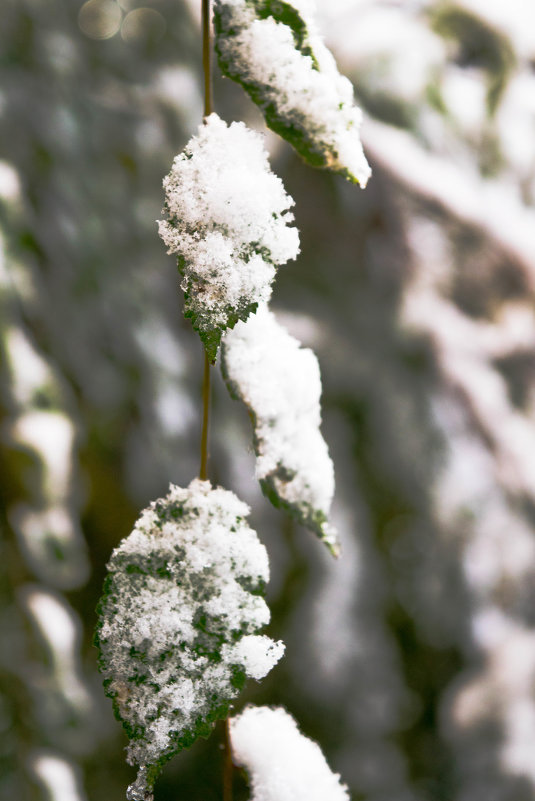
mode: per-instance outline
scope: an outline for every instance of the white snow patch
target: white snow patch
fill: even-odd
[[[219,0],[215,4],[215,13],[221,21],[222,33],[216,40],[216,48],[230,76],[256,89],[261,98],[259,105],[263,108],[270,106],[275,109],[276,115],[301,133],[316,154],[326,159],[324,165],[337,171],[347,171],[364,187],[368,181],[371,171],[363,152],[359,136],[362,112],[354,103],[353,88],[349,80],[339,74],[333,57],[316,30],[311,4],[303,0],[292,4],[306,27],[302,51],[297,49],[292,28],[270,16],[264,19],[258,18],[254,3],[249,0]]]
[[[18,403],[23,405],[30,404],[36,392],[45,386],[53,380],[50,369],[45,361],[36,350],[25,332],[19,327],[13,326],[8,328],[5,334],[6,349],[11,369],[12,383],[12,391]]]
[[[245,635],[235,645],[223,647],[223,654],[226,660],[243,665],[248,675],[255,679],[260,680],[267,674],[283,655],[284,649],[282,642],[275,642],[264,635]]]
[[[72,455],[75,437],[75,429],[71,420],[63,412],[44,410],[31,410],[21,415],[14,423],[12,429],[12,435],[15,440],[36,450],[42,460],[45,469],[44,478],[44,487],[48,500],[51,504],[63,502],[68,496],[70,491],[72,467]]]
[[[321,380],[317,358],[310,349],[305,348],[281,326],[267,306],[263,306],[244,323],[239,323],[225,337],[223,349],[223,368],[231,393],[237,395],[251,411],[255,424],[256,470],[257,478],[275,492],[279,499],[294,510],[305,525],[310,525],[330,547],[336,548],[335,530],[326,522],[334,492],[334,472],[327,446],[320,432],[321,414],[320,408]],[[313,523],[319,512],[324,522]]]
[[[30,771],[46,790],[49,801],[86,801],[87,797],[82,788],[78,769],[69,761],[53,752],[46,750],[33,751],[28,759]]]
[[[249,705],[242,714],[230,721],[231,742],[234,762],[248,771],[252,789],[251,801],[349,801],[347,786],[340,784],[340,776],[331,771],[319,746],[313,741],[301,734],[294,719],[282,708],[254,707]]]
[[[186,306],[198,330],[204,332],[227,328],[232,315],[245,313],[249,305],[269,300],[276,266],[296,257],[299,251],[299,238],[297,229],[288,225],[295,218],[289,210],[295,203],[285,191],[281,180],[271,172],[261,135],[248,129],[243,122],[228,125],[213,113],[199,129],[198,135],[192,138],[183,152],[175,158],[171,172],[164,180],[167,220],[159,221],[159,232],[170,253],[177,254],[183,276],[182,287],[187,294]]]
[[[24,585],[20,592],[20,598],[48,651],[54,677],[64,696],[73,706],[84,714],[87,714],[92,705],[92,699],[82,679],[79,661],[79,649],[81,637],[81,624],[78,616],[59,594],[48,591],[36,585]]]
[[[20,199],[21,193],[21,188],[19,176],[17,171],[12,165],[5,161],[1,160],[0,163],[0,197],[6,201],[15,201]]]
[[[231,492],[211,486],[208,481],[194,480],[186,490],[172,485],[168,495],[143,511],[132,533],[114,551],[108,565],[110,579],[102,605],[98,636],[104,676],[111,680],[109,691],[123,720],[127,720],[135,734],[128,747],[128,762],[141,766],[153,765],[163,756],[173,754],[179,737],[195,735],[199,722],[238,694],[234,679],[236,671],[257,679],[263,677],[280,658],[285,646],[255,633],[270,620],[269,608],[258,592],[270,576],[266,550],[244,520],[250,509]],[[131,787],[130,796],[146,791],[144,773],[140,772],[137,783]]]

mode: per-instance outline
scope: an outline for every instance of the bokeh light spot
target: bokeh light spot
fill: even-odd
[[[108,39],[115,35],[119,30],[121,25],[122,13],[120,8],[114,0],[88,0],[81,7],[78,17],[78,23],[81,30],[84,34],[93,39]]]
[[[13,201],[19,198],[21,189],[18,173],[12,165],[4,161],[0,161],[0,199]]]
[[[144,7],[129,12],[124,19],[121,29],[121,35],[124,41],[128,44],[143,46],[149,46],[154,44],[161,40],[165,33],[166,29],[166,22],[163,16],[158,11]]]
[[[139,5],[139,0],[115,0],[118,4],[123,10],[123,11],[127,13],[135,8]]]

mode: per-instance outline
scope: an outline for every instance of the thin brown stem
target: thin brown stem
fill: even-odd
[[[223,801],[232,801],[233,797],[233,766],[230,736],[230,720],[228,717],[224,723],[224,758],[223,781]]]
[[[214,111],[212,80],[211,25],[211,0],[202,0],[202,52],[204,83],[204,120]],[[201,439],[201,463],[199,477],[203,480],[207,480],[208,446],[209,412],[210,408],[210,362],[205,350],[204,363],[203,388],[202,392],[203,404],[203,415]],[[228,717],[224,723],[224,756],[223,779],[223,801],[233,801],[233,766],[230,739],[230,722]]]
[[[208,455],[209,457],[208,446],[209,418],[210,406],[210,381],[211,377],[210,372],[210,362],[205,350],[204,359],[204,367],[202,393],[203,414],[202,419],[201,444],[201,461],[199,475],[200,479],[206,480],[207,478]]]
[[[204,120],[213,112],[211,53],[211,0],[202,0],[202,56],[204,79]],[[203,410],[201,440],[201,460],[199,477],[203,480],[207,480],[208,450],[208,438],[210,403],[210,362],[205,350],[202,396]]]
[[[211,4],[210,0],[202,0],[202,52],[204,80],[204,117],[205,119],[213,112],[212,67],[211,42]]]

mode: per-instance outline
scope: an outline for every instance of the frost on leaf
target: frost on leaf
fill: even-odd
[[[223,331],[255,311],[258,303],[269,299],[276,266],[296,257],[299,251],[299,237],[297,229],[288,225],[294,218],[290,209],[295,203],[286,193],[282,182],[270,169],[261,134],[251,131],[241,122],[228,125],[213,113],[174,161],[171,171],[164,181],[166,200],[164,211],[167,219],[159,222],[159,232],[170,253],[177,254],[185,298],[185,315],[191,319],[202,340],[211,361],[215,360]]]
[[[244,520],[250,509],[231,492],[219,488],[213,489],[209,482],[194,480],[186,490],[172,485],[169,494],[143,511],[133,531],[112,553],[100,608],[96,638],[106,692],[113,700],[115,713],[122,722],[130,739],[126,760],[140,769],[127,797],[135,801],[152,798],[152,785],[161,765],[179,750],[192,744],[197,737],[209,735],[213,721],[227,716],[230,700],[236,696],[248,676],[259,679],[265,676],[282,655],[284,645],[256,632],[269,621],[270,612],[261,595],[269,573],[266,550]]]
[[[267,125],[289,142],[310,165],[332,169],[364,187],[371,173],[363,152],[359,134],[362,114],[354,102],[352,86],[348,79],[339,74],[333,57],[317,32],[308,0],[300,0],[291,4],[282,0],[214,0],[215,45],[222,72],[242,85],[252,99],[263,111]]]
[[[336,533],[327,518],[334,491],[334,471],[325,441],[320,433],[321,413],[320,409],[321,381],[317,358],[310,349],[305,348],[280,325],[265,304],[247,322],[238,324],[224,339],[222,354],[222,370],[231,395],[245,402],[253,421],[257,476],[264,492],[274,505],[285,509],[322,539],[335,556],[338,552]]]
[[[319,746],[313,741],[301,734],[294,719],[282,708],[257,707],[247,706],[243,713],[230,721],[230,733],[233,761],[239,766],[245,768],[249,775],[252,792],[251,801],[349,801],[350,797],[346,786],[340,783],[340,776],[331,771]]]

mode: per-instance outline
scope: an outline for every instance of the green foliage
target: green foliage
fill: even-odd
[[[515,65],[516,60],[513,48],[510,41],[504,32],[492,26],[479,16],[454,3],[442,2],[431,11],[431,23],[434,30],[457,47],[456,59],[461,65],[481,68],[486,72],[487,86],[487,107],[490,117],[496,111]]]
[[[304,160],[312,166],[320,168],[327,167],[331,158],[311,135],[304,115],[296,111],[290,116],[280,112],[277,105],[272,99],[272,88],[270,84],[256,82],[238,68],[232,59],[225,56],[221,44],[222,37],[229,41],[240,31],[234,25],[228,6],[220,2],[214,2],[214,13],[215,44],[219,65],[223,74],[240,84],[257,106],[262,110],[267,126],[291,144]],[[298,11],[288,3],[268,0],[252,0],[247,5],[255,11],[258,19],[266,19],[270,17],[288,26],[292,32],[296,48],[301,54],[310,58],[314,69],[319,70],[318,63],[308,39],[308,31],[306,23]]]
[[[337,72],[331,56],[317,35],[311,32],[309,23],[297,8],[281,0],[244,0],[241,10],[234,4],[227,4],[222,0],[214,0],[215,47],[220,68],[224,75],[239,83],[263,113],[267,126],[285,139],[310,166],[328,169],[342,175],[350,181],[364,186],[370,172],[361,151],[358,130],[360,119],[358,110],[353,105],[351,87]],[[268,19],[288,28],[293,39],[294,53],[290,47],[285,56],[289,65],[278,64],[279,52],[273,55],[272,71],[266,71],[265,61],[258,71],[254,61],[256,54],[246,53],[250,43],[243,49],[242,36],[255,22]],[[306,96],[307,103],[299,102]]]
[[[334,489],[333,467],[326,444],[320,432],[320,406],[321,382],[318,362],[311,350],[305,348],[282,327],[267,307],[263,305],[254,317],[226,337],[222,351],[221,370],[231,397],[245,403],[253,425],[253,440],[257,462],[256,471],[263,493],[275,507],[282,509],[320,538],[335,557],[340,553],[336,531],[327,519]]]
[[[309,36],[306,22],[305,22],[297,9],[290,4],[281,0],[253,0],[256,12],[259,19],[264,19],[271,17],[277,21],[282,23],[290,28],[292,32],[296,49],[303,55],[311,58],[313,68],[319,71],[319,65],[309,41]]]
[[[276,508],[280,508],[286,512],[299,523],[317,535],[324,543],[334,557],[338,557],[340,553],[340,547],[335,532],[326,515],[322,510],[315,509],[311,504],[305,501],[293,502],[287,500],[281,492],[280,485],[276,479],[280,480],[285,470],[279,470],[276,475],[271,475],[263,479],[259,483],[264,494]]]
[[[269,618],[269,611],[260,595],[268,575],[266,551],[243,519],[248,510],[231,492],[211,488],[208,482],[194,481],[186,491],[173,486],[168,496],[151,504],[142,514],[133,531],[112,554],[98,611],[99,620],[95,637],[106,694],[112,699],[115,716],[121,721],[129,737],[128,761],[140,767],[137,781],[130,789],[130,799],[150,797],[152,784],[163,764],[179,751],[190,746],[199,737],[208,737],[215,721],[228,717],[229,703],[242,688],[248,675],[257,678],[266,673],[280,656],[281,646],[254,634]],[[260,671],[256,661],[259,655],[263,662]]]
[[[185,314],[201,337],[210,361],[214,362],[223,333],[255,311],[259,301],[269,297],[277,266],[296,256],[299,251],[298,230],[288,224],[294,220],[290,209],[294,202],[286,193],[280,179],[271,172],[262,138],[240,122],[228,125],[214,113],[208,116],[198,132],[175,159],[170,173],[164,180],[166,199],[164,210],[165,219],[159,222],[159,232],[170,253],[176,254],[185,300]]]
[[[191,302],[192,293],[195,294],[194,281],[190,279],[187,284],[189,288],[184,294],[184,317],[191,320],[193,328],[199,335],[211,364],[215,363],[223,335],[225,331],[233,329],[237,322],[247,320],[250,315],[256,312],[258,306],[256,302],[242,305],[237,308],[229,306],[225,308],[226,319],[224,324],[214,325],[210,320],[207,324],[205,315],[199,314],[196,302]]]

